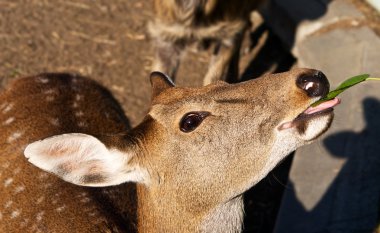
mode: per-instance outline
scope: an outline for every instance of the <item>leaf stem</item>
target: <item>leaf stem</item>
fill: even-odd
[[[365,79],[368,80],[373,80],[380,81],[380,78],[376,78],[370,77]]]

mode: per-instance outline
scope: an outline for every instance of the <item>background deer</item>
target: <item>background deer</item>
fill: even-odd
[[[101,232],[126,232],[133,228],[133,223],[126,224],[134,217],[134,202],[128,200],[128,194],[134,196],[134,186],[125,185],[104,189],[87,188],[71,185],[29,164],[22,154],[28,143],[58,134],[76,132],[87,133],[95,135],[112,135],[128,130],[128,122],[118,104],[108,91],[93,81],[79,76],[66,74],[42,74],[38,76],[18,79],[9,85],[0,95],[0,232]],[[127,187],[129,192],[123,191],[122,199],[117,193]]]
[[[125,224],[124,229],[141,232],[240,232],[242,224],[243,209],[242,194],[258,182],[291,151],[319,137],[331,125],[333,108],[339,101],[335,99],[315,108],[307,107],[328,92],[329,86],[327,79],[320,71],[300,69],[285,73],[277,74],[242,83],[232,85],[222,82],[198,88],[176,88],[167,77],[160,73],[152,73],[152,105],[145,119],[135,128],[127,132],[118,110],[114,110],[114,121],[105,116],[106,107],[115,103],[104,98],[94,85],[84,88],[89,91],[95,88],[98,98],[92,98],[90,109],[97,109],[79,114],[73,107],[78,93],[60,88],[55,100],[64,99],[59,105],[50,103],[44,85],[52,85],[51,77],[41,79],[33,78],[18,81],[1,95],[2,107],[1,117],[2,142],[2,164],[10,163],[2,176],[7,187],[24,182],[24,188],[32,190],[35,194],[24,194],[21,199],[15,199],[14,192],[17,187],[1,193],[3,203],[2,212],[2,230],[20,226],[22,220],[14,221],[15,217],[26,216],[33,225],[39,220],[40,231],[73,232],[72,226],[84,232],[99,232],[107,226],[119,229]],[[97,217],[89,218],[85,204],[74,198],[86,189],[64,183],[27,165],[20,153],[27,143],[41,138],[45,139],[29,144],[24,152],[29,162],[72,183],[85,186],[107,186],[130,182],[130,187],[122,186],[123,190],[113,199],[123,199],[122,203],[116,203],[115,213],[122,212],[121,219],[102,211],[103,206],[97,198],[89,195],[89,203]],[[64,112],[59,119],[71,119],[67,125],[71,130],[63,130],[47,121],[52,113],[59,113]],[[68,212],[55,219],[57,209],[50,202],[55,199],[55,191],[60,191],[61,202]],[[26,125],[20,129],[7,124],[16,113],[20,115],[17,119],[19,125]],[[7,181],[19,162],[23,167],[12,181]],[[98,131],[109,127],[110,131],[116,128],[125,132],[116,134],[106,134]],[[86,131],[77,117],[90,116]],[[23,205],[16,213],[3,211],[8,200],[14,201],[9,205],[15,211]],[[45,206],[38,206],[39,195],[44,195]],[[70,86],[74,82],[55,81]],[[84,92],[81,100],[90,99]],[[31,93],[28,98],[21,100],[27,93]],[[41,219],[38,211],[45,211]],[[29,85],[14,85],[25,82]],[[15,135],[16,130],[25,130]],[[25,127],[36,123],[36,127]],[[38,180],[42,176],[49,180]],[[28,92],[29,87],[35,91]],[[22,109],[28,103],[29,107]],[[43,188],[48,183],[50,187]]]
[[[177,69],[183,52],[189,45],[196,44],[206,44],[209,42],[215,42],[215,47],[208,71],[204,78],[204,85],[208,84],[217,80],[221,80],[226,78],[228,68],[233,57],[239,58],[239,51],[244,32],[250,23],[249,18],[250,13],[266,0],[242,0],[238,1],[230,0],[155,0],[155,18],[148,26],[149,31],[156,47],[156,58],[153,65],[153,70],[161,71],[174,78]],[[237,76],[238,70],[238,61],[234,61],[235,67],[231,67],[233,76]]]

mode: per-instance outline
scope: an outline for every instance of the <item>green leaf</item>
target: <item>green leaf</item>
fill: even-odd
[[[311,106],[314,107],[326,101],[330,100],[334,98],[347,89],[357,84],[367,80],[380,80],[380,79],[376,78],[370,78],[370,75],[368,74],[360,74],[362,75],[355,76],[348,79],[339,85],[335,90],[331,91],[327,94],[327,96],[312,104]]]

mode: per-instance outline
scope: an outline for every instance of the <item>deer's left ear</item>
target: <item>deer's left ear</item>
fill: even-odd
[[[147,172],[137,164],[132,164],[131,159],[134,155],[130,151],[131,155],[115,149],[109,149],[100,141],[96,138],[92,136],[84,134],[63,134],[32,143],[27,146],[24,153],[29,162],[44,170],[55,174],[64,180],[78,185],[99,187],[100,186],[108,186],[115,185],[126,182],[147,182]]]
[[[152,98],[156,97],[158,95],[164,90],[175,86],[171,79],[166,75],[160,72],[156,71],[154,72],[152,72],[150,76],[150,80],[152,87]]]

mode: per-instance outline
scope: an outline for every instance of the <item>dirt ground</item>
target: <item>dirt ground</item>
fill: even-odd
[[[44,72],[76,72],[96,79],[110,89],[121,103],[132,125],[136,125],[142,118],[149,107],[150,95],[150,87],[148,78],[153,57],[153,50],[146,32],[146,22],[153,17],[152,8],[152,1],[133,0],[91,1],[93,0],[75,1],[43,0],[0,0],[0,77],[3,84],[15,77],[24,76]],[[209,53],[205,52],[200,54],[189,53],[188,59],[182,63],[177,80],[177,85],[188,86],[199,86],[202,82],[202,76],[206,71]],[[257,51],[249,50],[246,44],[243,60],[248,63],[248,57]],[[259,70],[268,69],[267,64]],[[277,53],[272,56],[277,58]],[[271,61],[269,66],[273,66]],[[261,34],[265,33],[263,29]]]
[[[152,6],[152,0],[93,0],[71,1],[47,0],[0,0],[0,85],[3,86],[10,80],[17,77],[35,74],[42,72],[73,72],[92,77],[110,89],[122,106],[132,126],[136,125],[143,117],[149,108],[150,96],[149,72],[153,57],[153,50],[146,32],[147,21],[153,17]],[[280,40],[263,25],[256,25],[255,30],[247,34],[242,49],[242,58],[240,64],[242,79],[254,78],[266,72],[276,72],[290,69],[295,63],[295,59],[284,49]],[[290,160],[285,164],[284,169],[274,172],[257,188],[250,191],[246,201],[247,205],[246,210],[247,215],[245,223],[246,232],[271,232],[275,219],[282,191],[285,186],[288,168],[290,164]],[[207,51],[200,54],[189,53],[186,59],[180,67],[176,85],[187,86],[200,86],[208,64],[209,55]]]

